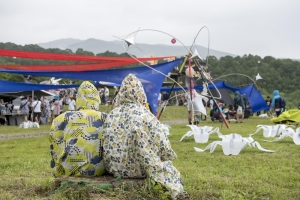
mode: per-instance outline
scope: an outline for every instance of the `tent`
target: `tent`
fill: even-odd
[[[222,81],[214,83],[217,88],[220,89],[225,89],[229,90],[233,92],[238,91],[241,93],[239,94],[245,94],[248,101],[252,108],[252,112],[258,112],[264,110],[269,110],[269,108],[266,103],[260,92],[254,87],[254,84],[250,84],[249,86],[241,88],[236,88],[226,85],[224,81]],[[195,86],[194,89],[199,90],[203,90],[203,86]],[[165,87],[160,90],[162,91],[170,91],[171,88],[167,88]],[[209,84],[209,89],[215,89],[215,87],[211,84]],[[183,90],[180,88],[174,88],[173,91],[178,91]]]

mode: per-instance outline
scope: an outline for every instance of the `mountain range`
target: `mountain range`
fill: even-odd
[[[53,48],[66,49],[70,49],[74,52],[76,52],[78,48],[82,48],[83,50],[93,52],[94,54],[101,53],[108,51],[113,52],[120,54],[126,52],[123,47],[123,41],[117,41],[119,40],[111,41],[106,41],[92,38],[85,40],[74,39],[70,38],[60,39],[44,43],[39,43],[38,45],[44,48]],[[149,57],[151,53],[155,56],[170,56],[168,55],[182,56],[187,54],[187,50],[183,47],[178,45],[170,45],[156,44],[154,45],[138,43],[134,45],[136,46],[130,45],[129,52],[133,55],[140,57]],[[209,49],[209,55],[218,58],[223,57],[228,55],[233,57],[237,56],[236,55],[211,49]],[[202,58],[206,58],[208,52],[206,47],[196,45],[197,50]]]

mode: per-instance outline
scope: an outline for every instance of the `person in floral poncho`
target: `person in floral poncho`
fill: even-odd
[[[106,170],[111,173],[116,177],[120,175],[124,178],[139,178],[148,177],[161,184],[167,188],[175,200],[178,196],[187,195],[183,188],[180,179],[180,174],[172,164],[172,160],[178,157],[172,149],[167,136],[167,131],[151,112],[144,106],[148,102],[142,85],[135,75],[129,74],[123,81],[120,89],[116,97],[115,108],[108,114],[104,124],[103,135],[103,146],[104,154],[103,154]]]

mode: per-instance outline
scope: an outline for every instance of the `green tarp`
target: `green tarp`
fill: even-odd
[[[276,118],[271,119],[272,122],[275,123],[279,123],[283,122],[281,123],[290,122],[296,122],[300,123],[300,110],[294,109],[290,109],[292,110],[287,110],[289,111],[284,112]]]

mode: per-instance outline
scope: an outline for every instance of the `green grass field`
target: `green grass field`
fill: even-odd
[[[275,153],[268,153],[247,147],[237,156],[224,156],[222,149],[219,145],[212,154],[208,152],[199,153],[195,151],[193,147],[197,147],[203,149],[211,142],[218,140],[217,134],[212,134],[207,144],[196,144],[193,137],[186,138],[181,142],[178,140],[190,129],[184,124],[176,124],[171,126],[169,139],[178,157],[173,163],[180,172],[185,184],[184,185],[185,190],[190,194],[190,199],[284,199],[300,199],[300,175],[299,171],[300,161],[300,146],[295,145],[290,137],[275,143],[269,143],[265,142],[261,132],[253,136],[254,140],[258,141],[264,149],[277,150]],[[58,191],[55,180],[51,175],[48,136],[43,137],[5,140],[0,141],[0,199],[165,199],[163,195],[158,195],[150,188],[143,187],[128,191],[125,188],[103,193],[99,192],[82,190],[69,190],[63,193]],[[245,120],[243,124],[230,123],[231,127],[229,131],[225,126],[218,122],[212,123],[209,119],[201,124],[216,127],[220,127],[221,134],[238,133],[243,136],[247,136],[255,131],[258,124],[272,125],[269,119],[262,119],[252,116],[249,120]],[[163,120],[186,119],[186,107],[167,107],[161,118]],[[20,134],[18,128],[14,127],[0,127],[1,134]],[[40,132],[49,131],[49,125],[41,127]],[[27,133],[38,131],[37,129],[26,130]]]

